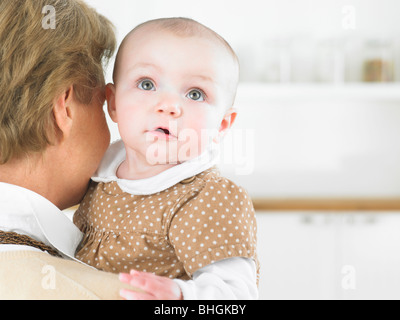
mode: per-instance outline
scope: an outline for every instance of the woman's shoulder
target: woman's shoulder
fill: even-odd
[[[0,270],[0,299],[82,299],[86,300],[109,299],[119,299],[119,290],[126,286],[118,280],[118,276],[113,274],[99,271],[77,262],[54,257],[44,253],[29,251],[15,251],[13,252],[4,252],[0,253],[0,260],[2,267]],[[15,279],[20,279],[16,283]]]

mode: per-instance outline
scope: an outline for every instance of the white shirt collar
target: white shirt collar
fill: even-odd
[[[185,179],[192,177],[216,165],[219,160],[219,148],[217,144],[212,143],[204,153],[198,157],[173,167],[153,177],[139,180],[133,180],[119,179],[116,174],[118,168],[126,158],[126,151],[122,140],[118,140],[111,145],[107,151],[96,173],[92,178],[95,182],[107,182],[116,181],[121,189],[125,192],[136,195],[148,195],[163,191]]]
[[[75,260],[74,255],[77,247],[82,239],[83,235],[75,225],[53,204],[45,198],[34,192],[21,187],[0,182],[0,230],[8,232],[14,232],[32,237],[34,239],[56,248],[61,253],[67,257]],[[11,246],[6,247],[11,249]]]

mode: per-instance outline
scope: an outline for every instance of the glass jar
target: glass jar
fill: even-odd
[[[317,82],[344,83],[345,79],[345,56],[343,46],[341,39],[327,39],[318,41],[316,50],[315,69],[315,79]]]
[[[392,42],[388,40],[370,40],[365,43],[364,49],[363,77],[364,82],[390,82],[394,81],[394,48]]]
[[[269,39],[264,41],[263,46],[262,53],[262,57],[263,61],[260,64],[261,67],[259,76],[261,81],[273,83],[286,83],[290,82],[291,78],[291,63],[290,40],[288,39]]]

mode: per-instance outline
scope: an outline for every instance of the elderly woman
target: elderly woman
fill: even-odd
[[[0,299],[108,299],[119,298],[119,290],[125,286],[118,280],[119,276],[97,271],[72,259],[82,234],[60,211],[79,203],[84,194],[89,181],[109,144],[110,137],[103,111],[104,95],[103,63],[111,57],[115,48],[115,37],[111,23],[79,0],[0,0]],[[52,13],[54,26],[48,24],[46,13]]]

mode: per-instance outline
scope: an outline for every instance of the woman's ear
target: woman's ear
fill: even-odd
[[[56,99],[53,106],[53,115],[59,132],[61,132],[63,136],[68,136],[71,130],[73,122],[73,109],[71,106],[73,102],[73,86],[71,86]]]
[[[106,85],[106,98],[107,102],[108,110],[109,115],[113,122],[117,123],[117,116],[115,100],[115,85],[111,83],[110,83]]]
[[[233,108],[230,108],[225,114],[221,122],[218,133],[214,140],[215,143],[219,143],[229,130],[231,128],[235,121],[237,116],[237,110]]]

